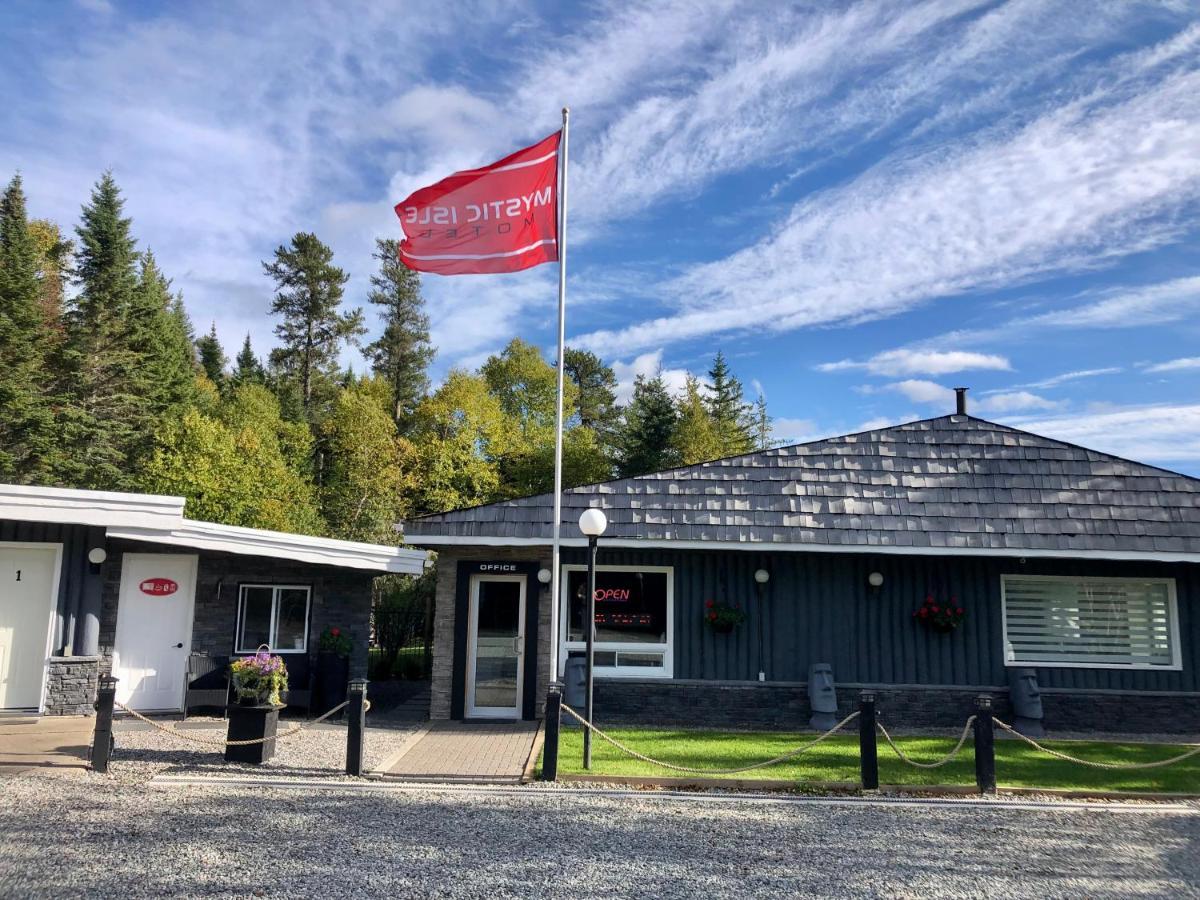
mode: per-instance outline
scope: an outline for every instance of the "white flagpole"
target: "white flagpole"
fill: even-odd
[[[560,612],[561,600],[560,577],[560,550],[562,475],[564,386],[566,259],[568,140],[569,109],[565,106],[562,110],[562,132],[560,146],[561,170],[559,188],[559,217],[557,241],[559,268],[556,429],[555,440],[551,588],[550,645],[550,677],[552,681],[558,680],[560,673],[559,647],[560,643]]]

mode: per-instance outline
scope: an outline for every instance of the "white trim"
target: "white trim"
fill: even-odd
[[[49,617],[46,631],[41,684],[37,709],[39,715],[45,714],[47,703],[46,695],[50,660],[52,655],[54,629],[61,578],[63,551],[63,543],[38,542],[0,541],[0,548],[53,550],[55,555],[51,584]]]
[[[1085,558],[1172,562],[1200,562],[1200,553],[1122,550],[1097,550],[942,547],[883,545],[842,545],[807,543],[756,541],[684,540],[627,538],[606,538],[602,546],[639,549],[710,550],[714,549],[757,552],[804,552],[931,556],[988,556],[1012,558]],[[406,535],[406,543],[411,546],[549,547],[550,538],[440,535]],[[587,547],[585,538],[562,538],[562,546]]]
[[[1000,575],[1003,655],[1005,666],[1009,668],[1051,668],[1096,669],[1151,671],[1182,671],[1181,635],[1178,614],[1176,582],[1174,578],[1144,578],[1123,576],[1046,575],[1004,573]],[[1014,659],[1014,651],[1008,638],[1007,586],[1008,581],[1042,582],[1047,581],[1108,583],[1113,584],[1132,583],[1165,585],[1167,589],[1168,615],[1168,630],[1171,643],[1172,663],[1159,665],[1147,663],[1095,663],[1083,661],[1035,661]]]
[[[153,527],[169,526],[182,520],[185,500],[179,497],[4,484],[0,484],[0,519],[84,525],[88,526]]]
[[[484,174],[489,174],[514,170],[530,167],[544,162],[557,155],[559,151],[557,149],[535,159],[518,162],[495,168],[477,170]]]
[[[469,594],[466,690],[464,701],[464,718],[499,718],[521,720],[523,713],[524,678],[525,670],[525,626],[527,597],[527,579],[525,575],[506,575],[486,573],[473,573],[470,577],[468,589]],[[509,707],[479,707],[475,705],[475,679],[478,633],[478,586],[484,582],[502,582],[517,583],[519,587],[517,634],[514,639],[517,647],[516,699],[515,708]]]
[[[425,261],[434,260],[483,260],[518,256],[544,245],[551,244],[557,244],[557,239],[551,238],[538,241],[516,250],[489,254],[454,254],[432,255],[416,255],[410,253],[401,246],[400,251],[408,258]]]
[[[223,525],[183,519],[176,527],[158,528],[108,528],[107,535],[111,538],[181,546],[213,551],[284,559],[345,568],[418,575],[427,567],[427,554],[423,551],[402,547],[394,547]]]
[[[595,642],[594,647],[596,651],[663,653],[663,664],[662,669],[651,667],[597,667],[596,676],[606,678],[638,678],[650,680],[673,679],[674,609],[674,567],[659,565],[597,565],[596,572],[657,572],[666,574],[666,631],[667,639],[665,643],[623,642]],[[572,650],[578,651],[586,648],[585,641],[570,641],[566,638],[569,630],[568,573],[575,571],[587,571],[587,564],[563,564],[561,568],[559,634],[560,655],[564,661]]]
[[[270,589],[272,592],[270,618],[268,629],[268,646],[272,654],[281,655],[306,655],[309,651],[308,645],[311,620],[312,594],[312,586],[307,584],[269,583],[261,583],[245,582],[238,585],[237,611],[232,655],[252,655],[257,652],[258,646],[251,650],[239,649],[242,628],[244,608],[244,590],[248,588]],[[277,647],[273,642],[277,637],[278,609],[281,590],[302,590],[306,592],[304,635],[304,647],[284,649]]]

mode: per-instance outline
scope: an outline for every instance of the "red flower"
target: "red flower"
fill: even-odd
[[[714,605],[714,601],[712,600],[708,600],[705,604],[706,608],[710,608],[711,609]]]
[[[929,611],[928,610],[924,608],[920,610],[920,616],[923,618],[927,618],[928,616]]]
[[[340,628],[334,627],[330,631],[331,635],[335,637],[340,636]]]
[[[934,599],[932,595],[930,594],[931,595],[927,595],[925,602],[926,604],[931,605],[934,603]]]
[[[935,614],[936,613],[940,611],[940,607],[936,605],[932,605],[932,610]]]
[[[958,609],[957,607],[957,614],[960,616],[964,614],[964,612],[963,608],[959,607]]]
[[[713,612],[709,614],[709,619],[712,621],[716,621],[718,617],[716,612]]]

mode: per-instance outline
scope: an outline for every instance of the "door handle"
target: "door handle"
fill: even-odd
[[[523,655],[522,636],[518,635],[513,639],[514,645],[514,653],[517,655]]]
[[[175,646],[176,649],[181,649],[185,646],[182,642],[178,642]]]

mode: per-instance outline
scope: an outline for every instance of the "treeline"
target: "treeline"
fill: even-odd
[[[363,310],[342,308],[348,275],[334,264],[332,251],[313,234],[298,233],[262,265],[272,286],[277,346],[261,358],[247,337],[231,362],[213,327],[197,338],[183,302],[149,250],[138,250],[118,186],[109,173],[99,179],[71,241],[53,221],[29,220],[20,176],[12,178],[0,202],[0,482],[176,494],[186,497],[188,516],[230,524],[392,543],[396,519],[552,490],[556,384],[555,367],[537,347],[516,338],[474,372],[455,369],[432,391],[427,370],[435,357],[417,275],[398,262],[395,240],[377,239],[369,301],[384,325],[379,338],[362,348],[371,368],[362,376],[340,366],[341,353],[365,334]],[[772,445],[770,419],[762,397],[752,406],[719,351],[704,383],[689,374],[684,390],[673,396],[661,374],[637,377],[629,403],[620,405],[614,371],[591,351],[566,350],[564,483],[577,485],[737,454]]]

